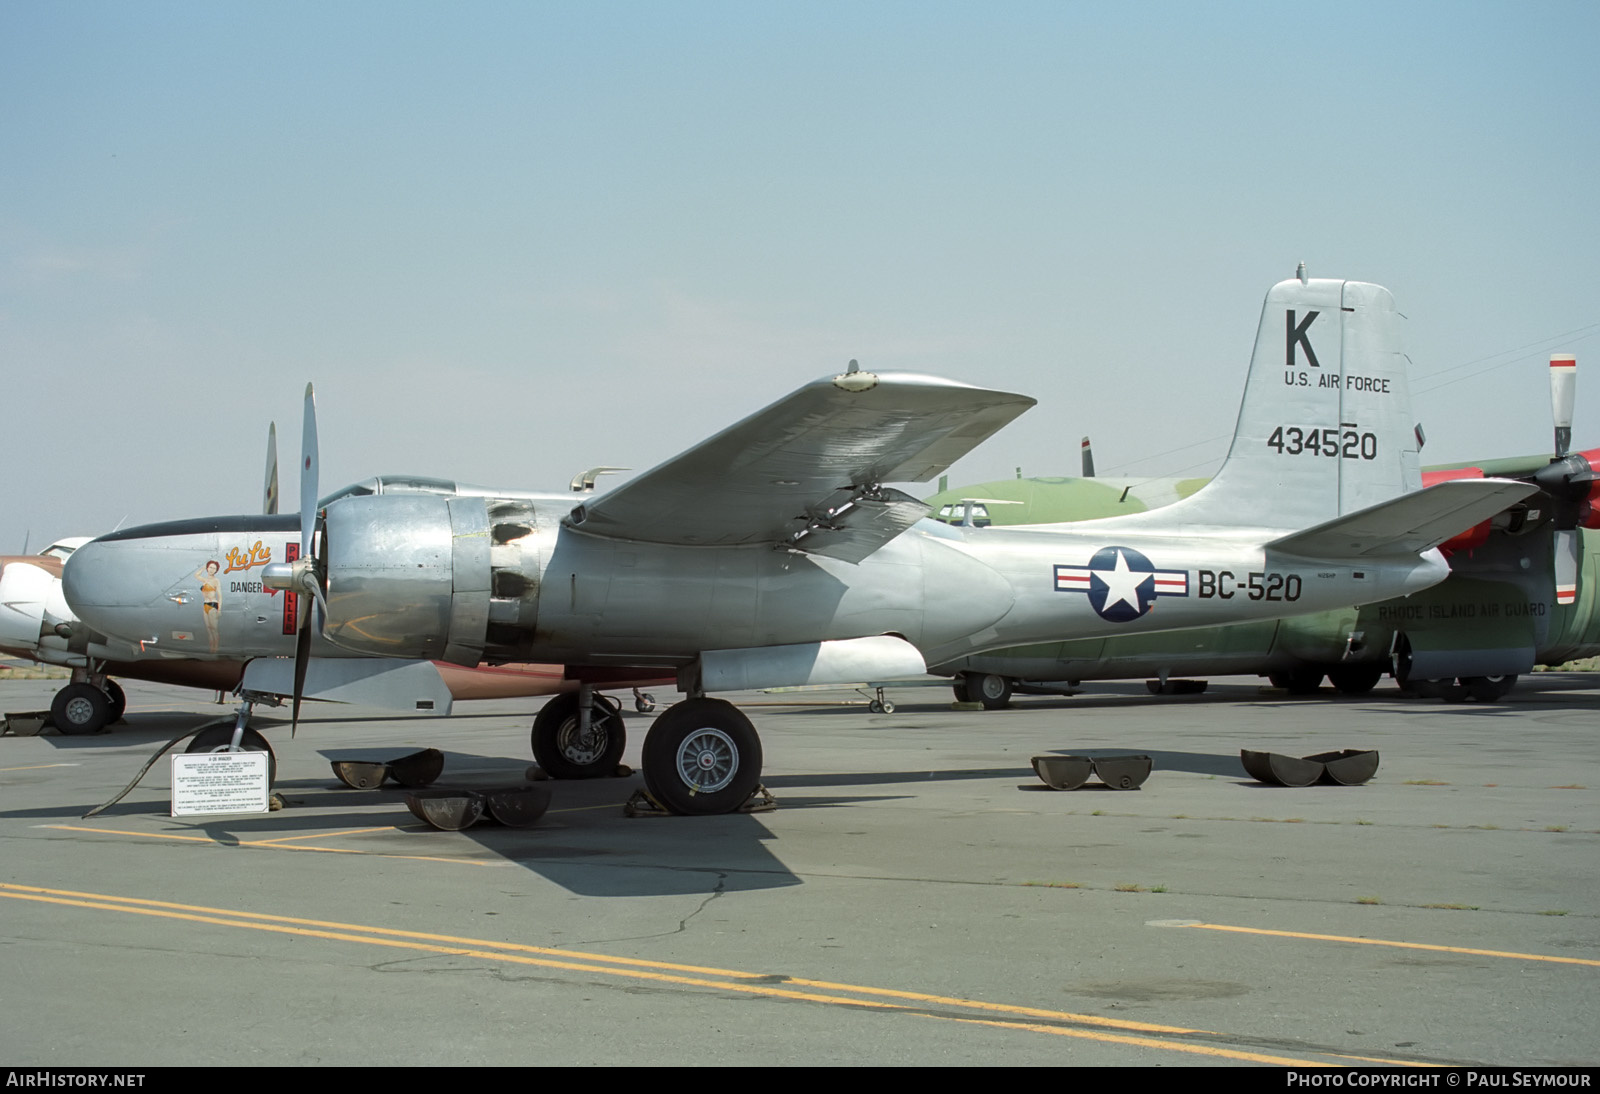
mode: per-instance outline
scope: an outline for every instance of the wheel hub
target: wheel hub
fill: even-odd
[[[715,728],[704,728],[688,736],[678,749],[676,766],[683,781],[698,793],[713,793],[729,785],[737,773],[739,765],[738,747],[727,734]]]
[[[592,717],[587,735],[581,731],[578,718],[574,717],[563,726],[557,742],[563,757],[575,764],[585,765],[597,762],[604,754],[608,740],[607,734],[602,731],[599,718]]]
[[[69,720],[76,724],[87,724],[93,716],[94,710],[93,704],[88,699],[81,697],[75,697],[66,704],[65,710]]]

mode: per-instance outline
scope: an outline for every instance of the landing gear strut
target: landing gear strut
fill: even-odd
[[[234,726],[220,725],[212,726],[197,733],[184,751],[191,753],[266,752],[269,761],[268,778],[269,787],[276,782],[276,758],[270,744],[262,734],[248,727],[247,723],[253,707],[252,700],[246,699],[238,711]]]
[[[582,779],[615,776],[626,746],[626,735],[620,705],[607,696],[594,694],[583,688],[577,693],[555,695],[536,715],[532,727],[532,749],[536,762],[551,777],[557,779]],[[589,705],[586,718],[583,708],[586,697]]]

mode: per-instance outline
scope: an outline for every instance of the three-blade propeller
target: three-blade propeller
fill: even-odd
[[[1557,604],[1568,605],[1576,602],[1578,576],[1581,562],[1581,541],[1578,528],[1600,526],[1592,503],[1598,481],[1591,461],[1600,450],[1570,453],[1571,435],[1577,373],[1575,356],[1554,354],[1550,360],[1550,381],[1555,447],[1552,462],[1533,476],[1534,480],[1554,500],[1554,573]]]
[[[318,514],[318,449],[313,385],[308,382],[305,393],[300,478],[300,512],[301,532],[298,557],[290,562],[268,564],[261,572],[264,587],[312,598],[301,613],[296,642],[292,704],[292,735],[296,731],[309,661],[313,626],[321,628],[320,615],[326,607],[323,567],[315,552]],[[269,495],[276,495],[276,482],[274,473],[269,481]]]

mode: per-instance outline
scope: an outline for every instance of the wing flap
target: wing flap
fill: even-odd
[[[812,383],[574,511],[566,520],[583,532],[637,541],[686,545],[746,545],[767,542],[858,562],[927,512],[917,501],[881,483],[929,480],[1031,406],[1033,398],[918,374],[853,372]]]
[[[1311,558],[1332,559],[1362,559],[1383,555],[1414,554],[1429,550],[1538,491],[1535,485],[1507,480],[1485,478],[1445,482],[1356,511],[1268,543],[1266,548]]]

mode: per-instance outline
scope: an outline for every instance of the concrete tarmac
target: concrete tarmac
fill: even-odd
[[[1600,676],[1541,673],[1491,706],[1405,699],[1387,683],[1367,698],[1292,699],[1244,677],[1215,681],[1204,695],[1153,697],[1140,685],[1099,685],[1073,698],[1018,697],[1005,712],[951,711],[948,689],[890,689],[896,712],[874,716],[854,692],[733,696],[761,729],[774,812],[716,817],[627,819],[621,808],[641,778],[553,783],[554,805],[535,827],[434,831],[413,819],[399,789],[345,790],[330,774],[330,758],[388,759],[431,745],[447,753],[442,785],[521,785],[529,763],[528,724],[540,700],[460,704],[447,720],[315,704],[293,740],[283,711],[257,718],[277,752],[281,813],[172,819],[165,759],[119,804],[89,821],[82,813],[116,793],[164,741],[230,710],[193,691],[128,682],[129,716],[106,735],[0,737],[0,942],[5,947],[0,1059],[18,1065],[381,1064],[1355,1065],[1400,1064],[1593,1065],[1600,1057]],[[1378,775],[1363,787],[1267,788],[1244,775],[1239,748],[1301,755],[1343,748],[1379,749]],[[1149,753],[1156,769],[1140,790],[1049,790],[1031,773],[1030,756],[1083,751]],[[0,709],[43,710],[59,681],[0,681]],[[651,719],[626,703],[633,766]]]

